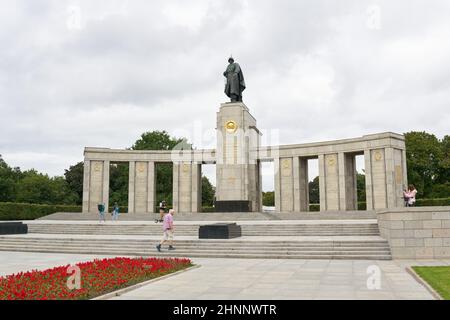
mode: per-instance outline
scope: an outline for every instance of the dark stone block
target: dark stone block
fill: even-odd
[[[215,224],[207,225],[200,226],[199,231],[199,239],[228,239],[240,237],[242,236],[241,226],[239,226],[235,223],[219,223]]]
[[[215,211],[218,212],[251,212],[252,210],[251,205],[251,201],[241,200],[231,200],[227,201],[216,201],[215,204]]]
[[[1,222],[0,225],[0,235],[19,234],[27,234],[28,232],[28,227],[27,225],[22,223],[23,222]]]

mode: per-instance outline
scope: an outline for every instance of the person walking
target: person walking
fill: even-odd
[[[99,203],[98,205],[99,219],[100,224],[101,222],[102,221],[106,222],[105,215],[105,204],[103,203]]]
[[[167,205],[165,200],[164,200],[160,202],[159,207],[160,219],[155,219],[155,223],[162,222],[163,222],[163,218],[165,211],[166,213]]]
[[[117,221],[119,217],[119,207],[117,201],[114,205],[112,213],[112,221]]]
[[[170,208],[169,212],[164,214],[163,223],[163,237],[159,244],[155,247],[160,253],[161,251],[161,246],[167,241],[169,244],[168,250],[176,250],[173,246],[173,239],[174,229],[173,218],[174,210]]]

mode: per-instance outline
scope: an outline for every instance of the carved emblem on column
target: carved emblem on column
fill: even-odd
[[[382,153],[379,151],[377,151],[374,153],[374,157],[375,161],[381,161],[383,158]]]
[[[336,156],[330,156],[328,159],[328,166],[331,166],[329,167],[335,166],[337,161],[336,160]]]
[[[99,172],[101,169],[101,165],[98,163],[97,162],[94,166],[94,170],[95,172]]]
[[[291,174],[291,163],[290,159],[283,159],[281,163],[282,173],[283,176],[290,176]]]
[[[190,165],[185,163],[184,165],[183,163],[182,170],[185,174],[186,173],[189,171],[189,167]]]
[[[141,173],[145,171],[145,164],[143,163],[139,163],[138,167],[138,171]]]

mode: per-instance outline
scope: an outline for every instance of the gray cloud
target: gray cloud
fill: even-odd
[[[12,165],[36,169],[60,176],[65,168],[81,159],[84,146],[129,147],[144,131],[162,129],[194,137],[195,127],[200,125],[206,131],[196,143],[197,147],[209,147],[214,143],[215,112],[224,100],[222,75],[228,55],[232,53],[243,68],[247,84],[244,99],[263,130],[279,130],[279,143],[296,143],[343,138],[384,131],[406,132],[412,130],[425,130],[441,136],[448,134],[450,91],[450,21],[446,18],[450,8],[448,1],[307,1],[147,1],[92,1],[20,0],[0,2],[0,31],[0,153]],[[380,18],[373,14],[379,9]]]

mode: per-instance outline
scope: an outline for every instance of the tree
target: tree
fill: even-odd
[[[406,154],[408,174],[408,180],[410,184],[414,184],[419,193],[425,198],[431,195],[433,187],[433,185],[439,182],[440,167],[443,162],[443,149],[440,142],[435,135],[424,132],[416,132],[412,131],[405,134]]]
[[[269,192],[264,192],[262,193],[263,201],[263,206],[266,206],[271,207],[275,206],[274,191],[267,191]]]
[[[128,207],[128,195],[129,165],[126,163],[113,163],[110,167],[110,206],[117,202],[119,206],[124,207]]]
[[[0,154],[0,202],[11,202],[15,201],[16,195],[16,184],[20,177],[20,171],[21,170],[17,171],[18,168],[13,169],[4,161]]]
[[[363,174],[357,173],[357,201],[360,202],[365,202],[366,200],[366,193],[365,178],[365,174]]]
[[[69,169],[65,169],[65,171],[64,175],[68,185],[70,189],[73,193],[77,195],[77,198],[75,202],[78,206],[82,203],[83,189],[83,178],[84,166],[84,162],[78,162],[77,164],[69,167]]]
[[[165,131],[152,131],[150,132],[146,132],[142,134],[140,138],[135,142],[131,148],[133,150],[172,150],[186,139],[172,137]]]
[[[215,191],[213,186],[210,182],[208,178],[206,176],[202,176],[202,206],[206,206],[211,207],[213,206],[214,202]]]
[[[319,176],[318,176],[313,179],[314,180],[309,182],[309,202],[315,204],[316,204],[320,203],[319,184]]]

